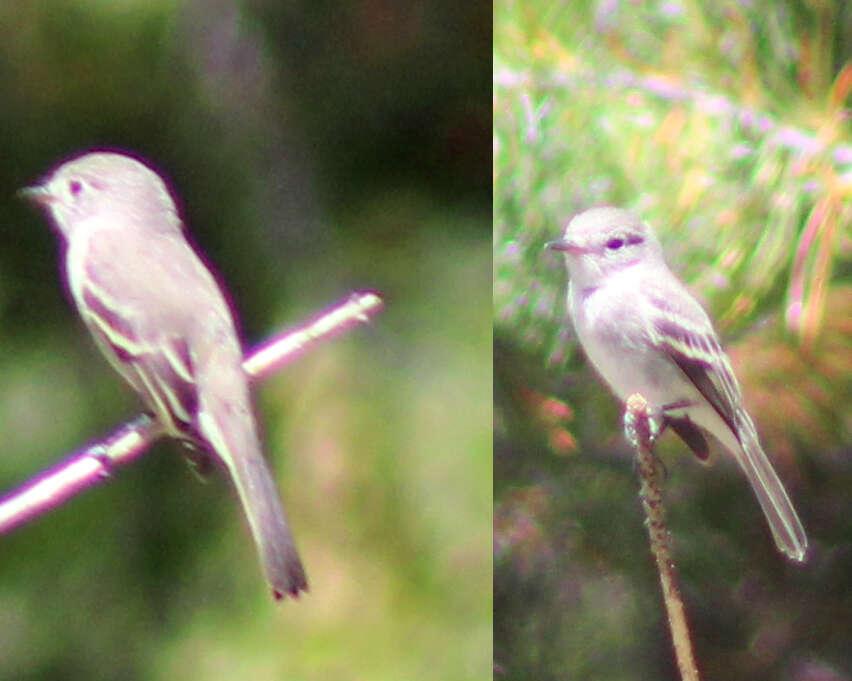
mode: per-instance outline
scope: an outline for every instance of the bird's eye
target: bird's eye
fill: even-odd
[[[77,180],[73,180],[69,182],[69,190],[72,196],[76,197],[79,196],[83,189],[83,183]]]
[[[624,243],[623,239],[619,238],[613,238],[606,242],[606,247],[611,250],[617,250],[622,247],[623,243]]]

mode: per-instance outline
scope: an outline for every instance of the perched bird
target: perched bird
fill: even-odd
[[[699,457],[706,460],[709,451],[702,430],[709,432],[733,455],[750,481],[779,549],[796,562],[805,560],[808,538],[784,488],[760,444],[753,422],[744,408],[740,388],[707,314],[665,264],[660,244],[651,229],[630,211],[612,207],[600,207],[585,211],[570,220],[561,239],[549,243],[548,247],[564,253],[569,273],[568,312],[586,356],[611,389],[622,401],[639,392]]]
[[[174,201],[162,179],[143,163],[126,155],[110,152],[90,152],[62,163],[39,185],[21,192],[46,208],[64,240],[65,276],[76,307],[106,357],[140,395],[168,434],[215,456],[229,472],[246,513],[264,571],[277,599],[307,589],[307,582],[275,484],[263,455],[250,398],[248,381],[242,367],[242,351],[229,306],[213,275],[185,238]]]

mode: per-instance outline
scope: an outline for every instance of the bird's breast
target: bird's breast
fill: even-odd
[[[636,392],[641,394],[653,405],[660,407],[682,398],[690,399],[693,392],[678,367],[652,343],[644,313],[643,302],[637,291],[621,287],[610,289],[603,287],[584,294],[580,292],[571,298],[571,314],[577,334],[587,358],[615,394],[623,401]]]

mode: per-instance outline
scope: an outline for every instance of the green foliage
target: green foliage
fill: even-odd
[[[580,357],[565,318],[565,274],[561,258],[543,248],[575,213],[598,203],[632,208],[657,229],[671,266],[709,308],[723,337],[740,339],[728,347],[762,436],[805,521],[813,547],[809,563],[799,570],[775,553],[759,510],[739,473],[725,456],[712,470],[699,471],[671,436],[663,437],[660,452],[667,466],[666,497],[702,671],[710,678],[806,678],[809,669],[836,669],[841,676],[852,670],[852,659],[830,642],[816,646],[807,632],[827,621],[840,600],[848,607],[849,578],[821,581],[825,565],[850,565],[846,496],[852,477],[848,401],[852,361],[848,323],[852,302],[849,276],[852,151],[848,119],[850,13],[845,3],[629,2],[567,3],[502,1],[495,6],[494,113],[495,525],[495,658],[504,678],[675,678],[671,649],[634,490],[637,486],[620,433],[620,409]],[[827,468],[834,482],[825,488]]]

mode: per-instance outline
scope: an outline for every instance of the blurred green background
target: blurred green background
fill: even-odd
[[[709,469],[699,466],[675,437],[667,433],[657,448],[666,468],[665,493],[674,548],[702,679],[852,680],[852,448],[852,280],[850,231],[852,176],[849,95],[852,78],[852,10],[848,3],[782,1],[553,2],[500,0],[495,6],[494,109],[495,676],[504,679],[678,679],[638,497],[638,482],[621,431],[621,408],[589,369],[565,319],[563,259],[542,249],[574,213],[605,202],[632,208],[657,229],[670,263],[715,317],[765,445],[800,514],[812,544],[807,565],[794,566],[776,551],[758,505],[743,476],[723,452]]]
[[[100,147],[132,150],[170,178],[194,240],[222,276],[239,312],[246,345],[253,345],[360,289],[376,289],[386,298],[386,309],[373,323],[319,347],[257,388],[257,400],[268,446],[312,588],[299,602],[272,602],[239,508],[222,475],[200,485],[172,443],[161,443],[111,480],[0,540],[0,679],[422,679],[486,678],[491,672],[491,351],[490,4],[376,0],[348,2],[28,0],[0,5],[0,465],[0,490],[8,491],[137,413],[140,404],[102,359],[74,313],[60,283],[57,240],[42,215],[13,196],[69,155]]]

